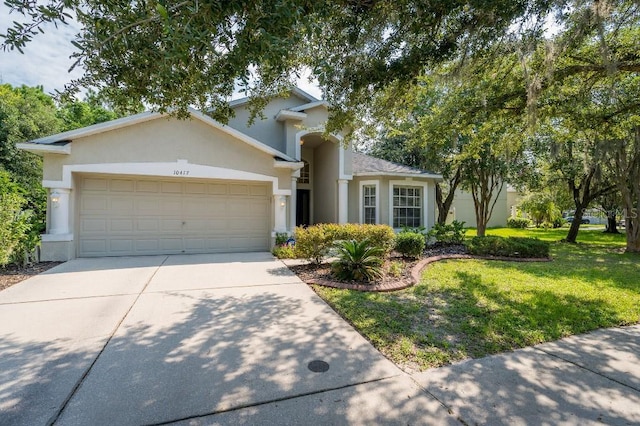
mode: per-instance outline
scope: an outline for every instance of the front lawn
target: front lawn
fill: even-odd
[[[554,262],[531,263],[467,260],[454,260],[438,262],[425,269],[420,284],[406,290],[392,293],[367,293],[314,286],[315,291],[387,356],[402,367],[421,370],[443,365],[470,357],[475,358],[606,327],[640,323],[640,256],[622,253],[625,244],[624,235],[610,235],[594,230],[581,232],[577,240],[585,243],[574,245],[559,242],[552,244],[551,253]],[[566,230],[535,230],[491,229],[488,235],[535,237],[555,242],[566,235]]]

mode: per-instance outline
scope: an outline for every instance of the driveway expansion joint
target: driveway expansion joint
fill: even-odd
[[[76,300],[93,299],[102,298],[132,296],[139,294],[137,293],[116,293],[118,294],[99,295],[83,296],[63,298],[57,298],[36,300],[32,300],[11,302],[0,303],[0,306],[13,305],[27,304],[34,303],[41,303],[61,301],[69,301]]]
[[[337,390],[346,389],[366,384],[379,382],[401,376],[400,372],[399,374],[388,376],[340,386],[325,388],[313,391],[305,392],[294,395],[286,396],[263,401],[259,401],[254,403],[249,403],[240,405],[226,409],[217,410],[209,412],[165,421],[156,423],[150,423],[142,426],[158,426],[169,425],[178,422],[196,419],[224,413],[237,411],[248,408],[261,406],[284,401],[293,400],[299,398],[320,394]]]
[[[603,378],[611,381],[628,388],[636,392],[640,392],[640,389],[633,386],[627,383],[622,382],[614,378],[610,377],[605,374],[582,365],[574,361],[564,358],[561,356],[544,350],[539,348],[534,348],[537,350],[545,354],[553,357],[560,360],[571,364],[581,369],[585,370]]]
[[[158,265],[125,313],[114,328],[106,341],[94,359],[80,378],[76,383],[69,394],[65,399],[57,412],[51,417],[47,423],[47,426],[54,425],[58,420],[74,396],[82,385],[82,384],[90,373],[97,361],[101,356],[113,338],[115,334],[138,301],[144,291],[153,279],[156,274],[169,258],[169,256],[165,256],[162,262]]]

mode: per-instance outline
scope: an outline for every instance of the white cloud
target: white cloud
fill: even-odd
[[[31,86],[42,85],[46,93],[53,93],[56,89],[62,90],[65,84],[82,75],[82,68],[76,68],[70,73],[68,72],[74,61],[70,57],[74,50],[74,46],[70,42],[78,31],[78,24],[74,20],[67,25],[58,25],[58,29],[52,25],[43,26],[45,33],[36,35],[32,41],[24,48],[24,55],[17,51],[0,51],[0,81],[15,86],[26,85]],[[0,7],[0,33],[5,33],[7,28],[12,25],[13,21],[23,22],[22,14],[10,14],[8,9],[3,3]]]

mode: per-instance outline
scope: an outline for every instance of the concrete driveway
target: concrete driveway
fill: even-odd
[[[338,316],[279,261],[267,253],[241,254],[75,259],[0,293],[0,424],[23,425],[59,424],[64,425],[132,425],[172,423],[256,423],[253,415],[270,406],[268,424],[310,424],[425,423],[450,424],[457,422],[447,409],[394,366]],[[330,367],[325,372],[313,372],[308,366],[315,367]]]

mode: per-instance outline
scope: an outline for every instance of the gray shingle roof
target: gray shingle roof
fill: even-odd
[[[353,171],[354,175],[363,174],[400,174],[423,175],[426,177],[434,177],[440,175],[427,171],[418,169],[373,157],[365,154],[354,152],[353,155]]]

